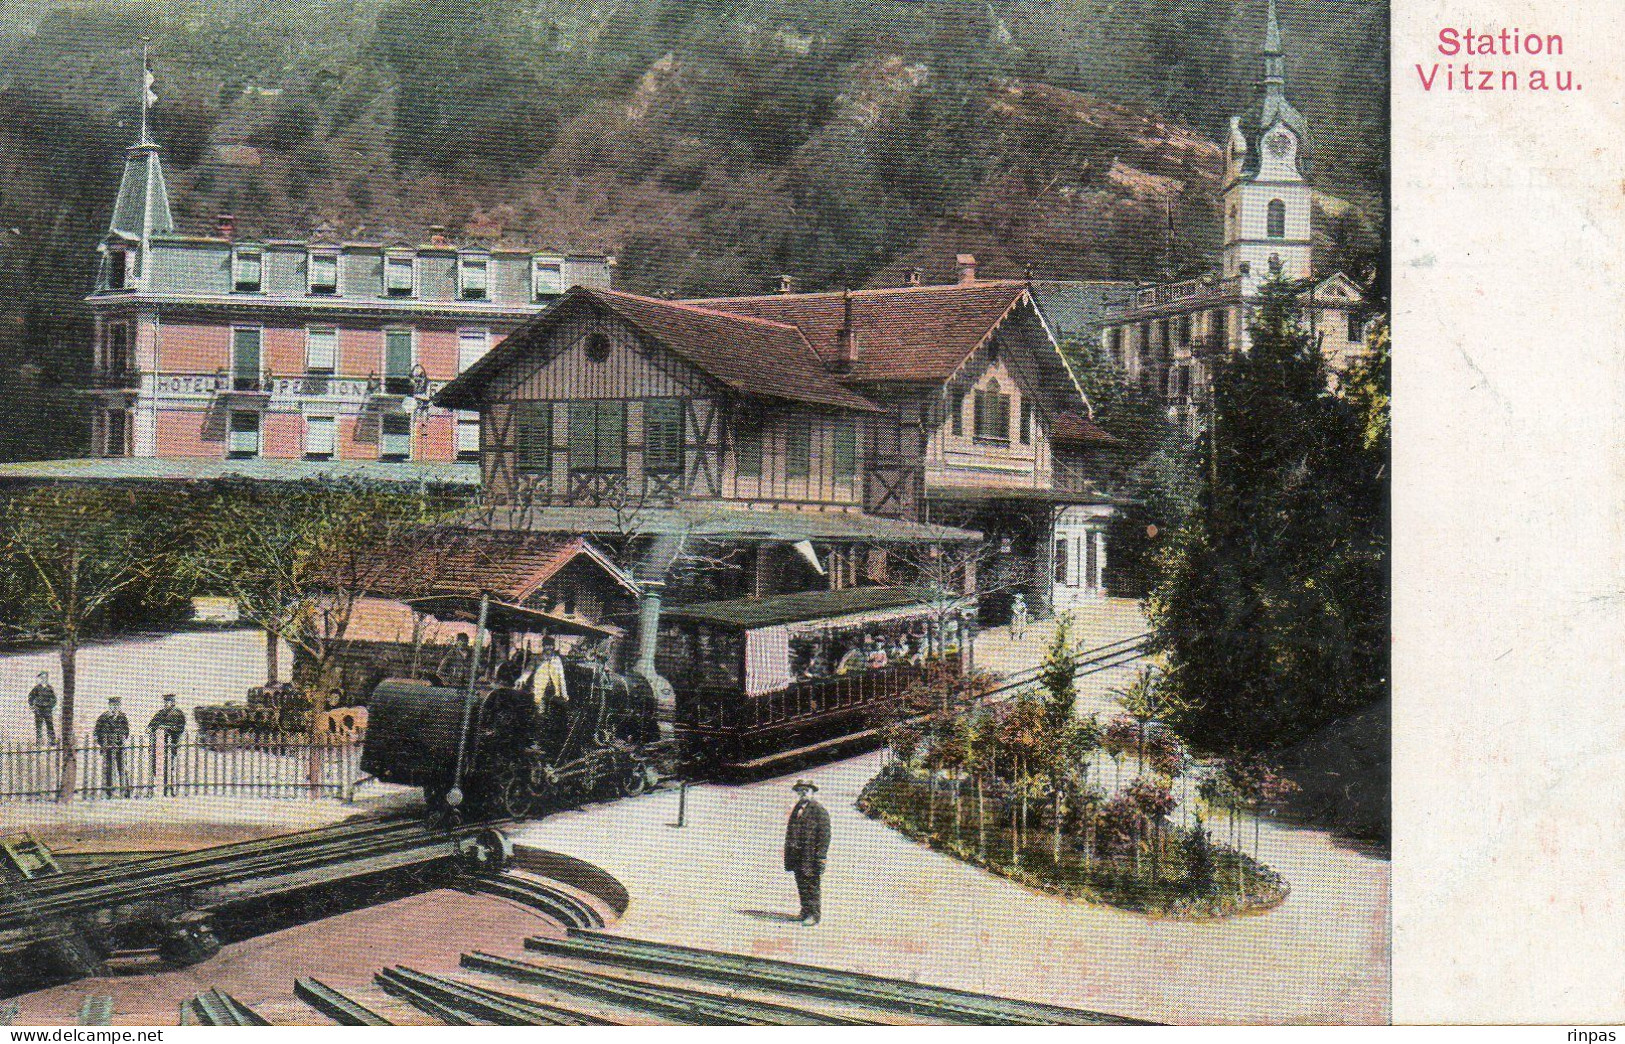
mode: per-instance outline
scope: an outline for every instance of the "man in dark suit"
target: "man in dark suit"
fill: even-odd
[[[57,703],[57,694],[50,684],[48,672],[40,671],[37,677],[36,684],[29,692],[27,701],[33,712],[37,743],[56,744],[56,735],[53,716]]]
[[[162,697],[163,703],[162,708],[152,716],[147,729],[152,740],[152,753],[154,776],[162,775],[165,795],[171,795],[177,793],[173,783],[174,767],[179,744],[186,727],[185,713],[178,709],[176,694],[167,694]],[[158,771],[157,762],[162,757],[162,770]],[[163,741],[163,750],[159,749],[160,735]]]
[[[816,925],[821,917],[821,880],[830,841],[830,820],[827,812],[812,795],[819,789],[812,781],[800,780],[792,787],[800,798],[789,816],[784,851],[784,868],[794,874],[800,901],[800,922],[805,925]]]
[[[115,789],[115,776],[125,797],[130,797],[132,792],[128,772],[125,745],[131,733],[129,721],[121,709],[121,699],[114,697],[108,699],[108,709],[100,715],[94,726],[93,735],[102,755],[104,790],[111,797]]]

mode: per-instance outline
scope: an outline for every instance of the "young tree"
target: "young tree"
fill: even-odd
[[[1171,721],[1186,709],[1185,704],[1177,694],[1158,684],[1154,669],[1148,666],[1138,671],[1128,685],[1114,691],[1123,710],[1134,723],[1136,731],[1134,747],[1137,760],[1137,772],[1144,773],[1146,764],[1149,732],[1153,724]]]
[[[58,646],[62,677],[61,725],[62,767],[58,800],[69,801],[76,790],[75,722],[77,687],[77,653],[84,639],[106,628],[110,610],[128,595],[164,586],[186,529],[184,497],[172,492],[65,484],[45,486],[6,498],[0,505],[0,584],[4,590],[3,624],[11,633],[51,641]]]
[[[1208,475],[1199,506],[1176,536],[1149,604],[1156,650],[1165,655],[1164,689],[1185,706],[1175,719],[1187,739],[1207,751],[1261,750],[1299,740],[1319,724],[1379,700],[1386,692],[1388,633],[1387,531],[1383,463],[1365,437],[1370,424],[1353,401],[1330,390],[1317,342],[1298,328],[1295,288],[1279,283],[1266,286],[1248,350],[1218,367],[1214,383],[1214,411],[1205,439]]]
[[[349,481],[321,481],[276,485],[230,484],[215,490],[196,527],[195,545],[182,564],[197,586],[236,599],[241,616],[310,657],[313,686],[334,685],[333,671],[356,605],[364,595],[415,586],[427,593],[435,581],[440,549],[455,535],[432,526],[443,515],[444,505],[422,489]]]

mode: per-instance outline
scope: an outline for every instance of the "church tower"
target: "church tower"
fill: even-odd
[[[1254,294],[1261,284],[1276,276],[1290,281],[1311,277],[1312,233],[1312,193],[1307,178],[1310,168],[1310,142],[1307,120],[1285,97],[1284,55],[1275,0],[1268,0],[1266,36],[1262,54],[1263,72],[1258,101],[1244,114],[1231,119],[1225,150],[1223,275],[1227,277],[1242,276],[1244,294]]]

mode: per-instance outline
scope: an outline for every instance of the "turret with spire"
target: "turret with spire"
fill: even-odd
[[[161,149],[150,132],[150,106],[153,99],[147,40],[142,42],[139,135],[137,141],[126,149],[125,165],[107,234],[101,248],[106,256],[100,287],[118,289],[137,284],[144,267],[142,260],[149,252],[152,235],[174,232],[174,222],[159,154]],[[115,259],[113,255],[118,250],[135,256]]]

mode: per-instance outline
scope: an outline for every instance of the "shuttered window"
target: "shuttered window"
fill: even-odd
[[[952,396],[951,423],[951,431],[954,436],[963,436],[963,420],[966,403],[966,395],[961,391]]]
[[[337,352],[337,330],[330,327],[312,327],[307,330],[307,371],[314,374],[331,374],[335,372]]]
[[[804,423],[798,424],[792,423],[786,434],[786,475],[792,479],[804,479],[810,476],[811,469],[811,453],[812,433],[810,427]]]
[[[261,347],[262,331],[257,328],[234,328],[232,344],[233,360],[232,366],[233,378],[233,389],[239,391],[260,391],[261,379]]]
[[[240,293],[257,293],[261,291],[262,283],[262,256],[259,250],[240,249],[235,252],[233,258],[233,273],[234,291]]]
[[[683,405],[680,399],[664,398],[647,401],[644,407],[644,472],[651,474],[671,474],[683,472]]]
[[[763,430],[758,422],[746,421],[738,424],[735,431],[735,448],[737,473],[740,477],[751,478],[758,478],[762,475],[763,465]]]
[[[385,391],[390,394],[406,395],[412,393],[411,380],[413,368],[413,353],[412,332],[408,330],[387,330],[385,334],[385,356],[384,361]]]
[[[858,440],[856,421],[848,416],[837,419],[834,432],[833,465],[835,476],[840,479],[851,479],[857,475]]]
[[[312,416],[306,418],[306,426],[304,452],[307,458],[316,459],[330,459],[334,454],[336,442],[336,419],[330,416]]]
[[[553,420],[553,407],[551,402],[526,402],[515,403],[514,422],[516,437],[516,466],[521,473],[550,477],[552,469]],[[477,440],[473,449],[478,450]]]
[[[461,295],[464,300],[482,300],[488,297],[488,258],[481,256],[462,256],[460,260],[460,273]]]
[[[1032,430],[1033,408],[1030,402],[1024,401],[1021,410],[1020,418],[1019,439],[1022,444],[1030,444],[1032,436]]]
[[[253,411],[235,411],[230,414],[228,451],[233,458],[256,457],[260,450],[260,414]]]
[[[1267,237],[1274,239],[1280,239],[1285,237],[1286,218],[1286,206],[1283,200],[1275,199],[1268,204],[1266,217],[1267,225]]]
[[[483,329],[464,329],[459,331],[458,373],[465,372],[481,359],[489,349],[490,341],[489,331]]]
[[[385,284],[387,297],[411,297],[414,290],[414,259],[410,256],[394,256],[386,258]]]
[[[621,472],[625,470],[625,403],[619,400],[571,402],[569,409],[569,449],[571,470],[578,472]]]
[[[338,257],[336,253],[314,253],[309,256],[309,292],[313,295],[330,296],[337,294],[338,284]]]
[[[405,460],[411,457],[411,415],[406,413],[389,413],[381,417],[381,435],[380,458],[386,460]]]

